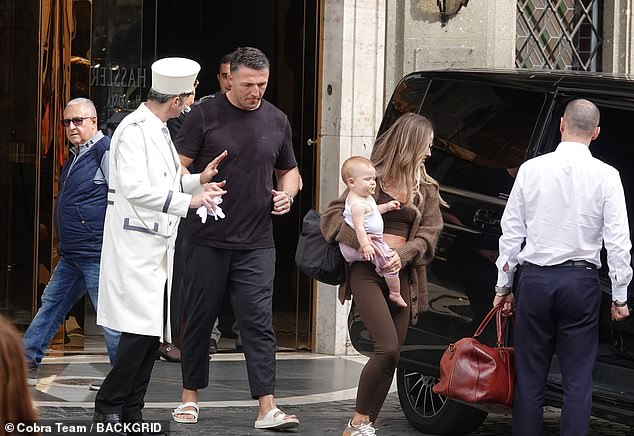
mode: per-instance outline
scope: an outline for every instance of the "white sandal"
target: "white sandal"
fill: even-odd
[[[253,427],[260,429],[287,429],[297,427],[299,424],[299,420],[297,417],[293,417],[293,415],[287,415],[278,408],[273,408],[260,420],[256,420]]]
[[[172,413],[173,420],[178,423],[187,423],[194,424],[198,422],[199,408],[198,404],[195,402],[187,402],[178,406]],[[176,415],[186,415],[194,417],[192,418],[185,418],[179,417]],[[196,410],[183,410],[188,407],[192,408]]]

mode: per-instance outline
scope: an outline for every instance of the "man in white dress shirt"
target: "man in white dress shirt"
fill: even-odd
[[[502,218],[502,236],[499,241],[498,276],[494,305],[504,304],[506,313],[516,312],[514,344],[515,348],[516,380],[513,410],[513,435],[543,435],[543,403],[546,380],[553,354],[558,353],[564,392],[564,402],[561,414],[560,434],[574,436],[586,434],[590,418],[592,402],[592,371],[598,348],[598,325],[602,294],[598,273],[602,243],[606,248],[612,291],[611,317],[615,322],[628,318],[627,288],[632,276],[630,253],[631,245],[623,187],[617,170],[593,157],[587,147],[599,134],[599,109],[592,103],[581,98],[568,103],[560,123],[562,141],[555,151],[525,162],[520,168]],[[518,264],[523,266],[513,294],[512,290],[514,273]]]

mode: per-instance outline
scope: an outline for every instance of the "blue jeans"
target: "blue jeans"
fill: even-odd
[[[45,354],[48,345],[71,309],[78,300],[87,292],[96,310],[98,302],[98,293],[100,262],[100,258],[62,256],[59,261],[42,295],[42,304],[28,328],[23,337],[23,342],[28,368],[38,368]],[[111,366],[114,362],[121,332],[104,327],[104,336]]]

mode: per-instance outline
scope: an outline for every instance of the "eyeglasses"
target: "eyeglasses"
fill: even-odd
[[[76,117],[68,119],[62,119],[61,122],[64,127],[69,127],[71,122],[76,126],[80,126],[82,125],[84,120],[87,119],[93,118],[93,116],[88,116],[86,117]]]

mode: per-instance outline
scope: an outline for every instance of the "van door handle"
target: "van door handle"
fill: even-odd
[[[318,139],[315,139],[309,138],[306,143],[309,146],[316,145],[318,141]]]
[[[473,218],[473,222],[475,227],[483,231],[491,231],[500,227],[502,214],[498,211],[489,209],[483,209],[485,208],[476,210]]]

